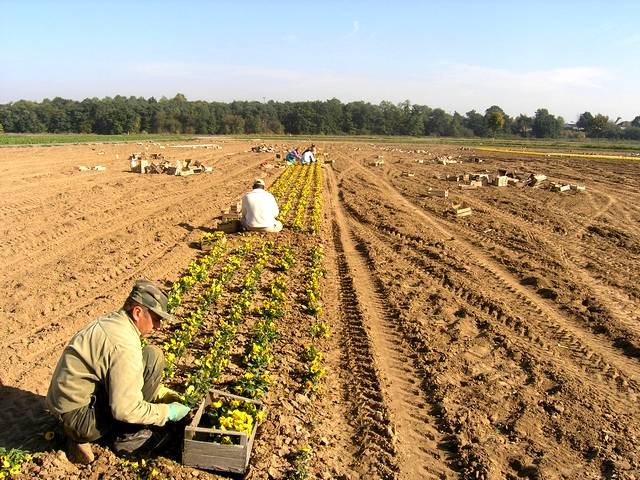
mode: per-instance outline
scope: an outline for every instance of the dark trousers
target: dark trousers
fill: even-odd
[[[66,435],[78,443],[93,442],[109,433],[114,429],[118,430],[121,423],[113,418],[109,404],[109,398],[104,386],[100,385],[92,397],[89,404],[72,411],[62,414],[61,418]],[[148,345],[142,349],[144,368],[143,378],[144,382],[142,393],[145,401],[151,402],[160,385],[166,364],[162,350],[156,346]]]

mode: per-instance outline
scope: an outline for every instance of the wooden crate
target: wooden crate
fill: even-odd
[[[214,230],[221,231],[228,234],[231,233],[236,233],[242,231],[243,229],[241,222],[238,220],[231,220],[227,221],[220,221]]]
[[[218,240],[215,238],[206,238],[205,240],[201,239],[199,243],[201,251],[209,251]]]
[[[250,436],[243,432],[225,431],[199,427],[205,408],[218,398],[233,399],[253,403],[262,409],[262,402],[256,400],[238,396],[212,388],[203,399],[191,423],[185,429],[182,456],[182,463],[186,466],[237,473],[245,473],[249,462],[251,452],[257,429],[257,421]],[[218,434],[238,438],[240,445],[227,445],[215,442],[210,438],[210,434]]]

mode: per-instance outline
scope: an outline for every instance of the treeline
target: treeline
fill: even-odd
[[[546,109],[538,109],[533,116],[522,115],[512,118],[496,105],[482,113],[472,110],[462,115],[457,112],[450,114],[441,109],[404,102],[397,104],[385,101],[377,105],[361,101],[344,104],[338,100],[295,102],[274,102],[236,101],[228,103],[219,102],[189,101],[180,93],[173,98],[111,97],[86,99],[81,102],[59,98],[34,102],[22,100],[0,106],[0,132],[23,133],[85,133],[108,134],[161,133],[208,134],[250,134],[369,135],[443,136],[460,137],[515,136],[545,138],[583,135],[598,137],[640,139],[640,115],[629,125],[620,125],[599,114],[594,116],[587,111],[581,116],[575,131],[565,129],[564,118],[552,114]]]

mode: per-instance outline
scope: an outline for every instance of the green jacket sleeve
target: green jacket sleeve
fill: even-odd
[[[142,394],[143,380],[143,368],[142,352],[140,348],[128,346],[118,346],[111,352],[110,367],[108,372],[107,387],[112,415],[117,420],[133,424],[156,425],[161,426],[165,424],[168,419],[168,406],[164,404],[156,404],[145,401]]]

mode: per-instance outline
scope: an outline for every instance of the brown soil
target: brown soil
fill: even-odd
[[[273,385],[264,399],[269,416],[259,429],[247,479],[289,478],[295,453],[308,444],[313,447],[308,478],[489,478],[627,478],[640,478],[640,272],[640,162],[532,157],[428,146],[333,143],[319,145],[335,162],[324,169],[324,229],[319,238],[289,231],[269,239],[294,248],[298,262],[288,277],[291,303],[274,346]],[[156,143],[0,148],[0,177],[3,275],[0,280],[0,342],[5,353],[0,366],[0,446],[45,452],[22,469],[26,476],[36,478],[144,477],[150,470],[132,471],[106,448],[95,446],[98,459],[90,468],[70,465],[60,451],[60,438],[45,442],[42,433],[57,428],[42,406],[50,376],[67,339],[95,317],[120,306],[134,279],[146,277],[170,286],[200,254],[196,241],[212,227],[220,210],[237,201],[255,176],[264,177],[269,186],[281,173],[270,153],[250,153],[250,142],[206,138],[202,143],[219,143],[223,150],[160,148]],[[327,373],[321,394],[308,396],[299,393],[297,374],[310,318],[301,306],[306,258],[313,242],[324,245],[326,275],[322,283],[323,314],[334,334],[322,343]],[[554,192],[543,188],[491,187],[463,191],[443,176],[501,168],[543,173],[553,180],[586,185],[585,192]],[[180,177],[128,173],[128,154],[144,150],[174,159],[190,158],[215,167],[214,173]],[[163,478],[216,478],[214,474],[180,466],[181,433],[177,428],[171,446],[152,464]],[[451,204],[463,201],[473,209],[473,215],[457,219],[449,213]],[[196,350],[190,352],[172,385],[178,390]],[[458,157],[460,163],[440,166],[432,160],[442,154]],[[450,190],[448,198],[426,196],[427,187]],[[106,165],[106,171],[78,171],[77,165]],[[249,236],[231,235],[230,248],[237,248]],[[239,332],[238,357],[252,321]],[[229,286],[229,298],[241,283],[241,271]],[[209,315],[220,318],[225,299]],[[233,363],[220,385],[235,375]],[[261,289],[275,273],[267,269]],[[165,333],[151,339],[161,344]],[[369,165],[384,158],[383,166]]]

